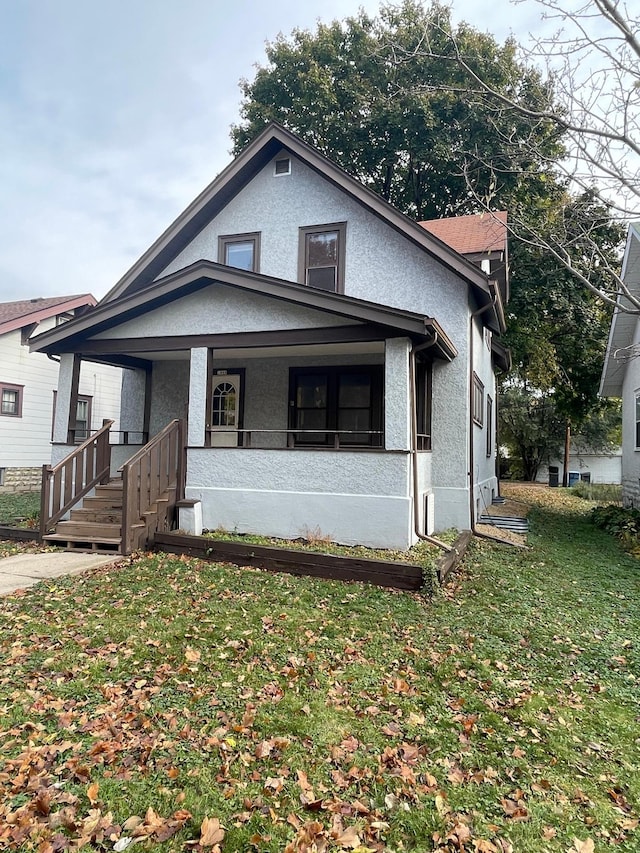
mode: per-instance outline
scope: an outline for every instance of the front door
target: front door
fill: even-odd
[[[239,446],[240,410],[241,386],[241,376],[237,374],[225,374],[213,376],[211,434],[211,445],[215,447],[232,447]]]

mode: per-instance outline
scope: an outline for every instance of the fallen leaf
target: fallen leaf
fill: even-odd
[[[201,835],[199,840],[199,844],[204,847],[212,847],[220,843],[224,837],[224,831],[218,819],[205,817],[202,822],[201,829]]]

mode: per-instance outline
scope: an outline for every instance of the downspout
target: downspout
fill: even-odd
[[[410,352],[410,390],[411,412],[411,446],[413,490],[414,530],[415,535],[420,539],[438,547],[448,553],[455,549],[434,537],[422,533],[419,529],[418,482],[417,431],[417,405],[416,382],[416,357],[417,353],[432,347],[437,343],[438,337],[437,331],[434,330],[432,340],[413,346]]]
[[[474,534],[484,536],[476,531],[475,507],[474,502],[474,433],[473,410],[474,387],[473,383],[474,363],[473,330],[474,319],[490,309],[495,307],[496,297],[495,295],[488,304],[470,314],[469,357],[469,474],[469,497],[470,519],[470,527]]]

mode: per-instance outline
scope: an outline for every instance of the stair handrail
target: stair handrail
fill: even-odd
[[[56,465],[44,464],[42,468],[42,480],[40,518],[40,538],[92,489],[99,484],[108,482],[110,475],[111,456],[110,429],[115,421],[105,419],[101,428],[90,436]]]
[[[133,525],[138,525],[159,499],[169,497],[173,489],[173,497],[169,502],[172,510],[176,502],[184,498],[185,449],[183,420],[175,419],[134,454],[119,470],[122,474],[123,486],[121,549],[123,554],[130,554],[134,548]]]

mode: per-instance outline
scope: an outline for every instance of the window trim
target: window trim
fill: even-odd
[[[472,399],[472,418],[474,423],[483,428],[484,422],[484,385],[476,373],[474,371],[473,376]]]
[[[635,450],[640,452],[640,388],[634,392],[635,408]]]
[[[253,263],[251,271],[259,273],[260,265],[261,232],[248,232],[239,234],[221,235],[218,238],[218,262],[226,266],[231,266],[225,263],[227,246],[239,243],[253,242]]]
[[[346,221],[341,222],[299,227],[298,270],[298,282],[308,287],[307,280],[307,235],[331,232],[338,232],[338,254],[336,274],[336,290],[327,292],[344,293],[346,233]]]
[[[488,458],[492,456],[493,448],[493,398],[487,394],[486,403],[486,422],[487,426],[486,445],[486,455]]]
[[[19,385],[14,383],[4,382],[0,382],[0,417],[21,418],[22,416],[23,401],[24,391],[24,385]],[[16,412],[3,411],[3,403],[2,398],[5,390],[16,392]]]
[[[290,175],[292,171],[291,161],[291,157],[287,155],[282,155],[274,158],[274,177],[281,177]],[[283,162],[287,162],[287,171],[278,171],[278,164]]]
[[[380,435],[369,435],[366,443],[347,443],[340,445],[341,449],[384,449],[385,442],[384,429],[384,366],[378,364],[336,365],[301,367],[289,367],[289,429],[291,433],[292,446],[311,449],[335,447],[338,425],[338,416],[340,409],[338,397],[339,377],[351,374],[366,373],[370,376],[371,397],[369,409],[370,415],[370,430],[377,431]],[[298,441],[295,430],[297,426],[296,381],[300,375],[327,375],[327,403],[326,407],[327,417],[325,440],[316,442],[308,441]],[[318,433],[322,433],[323,429],[318,429]]]

